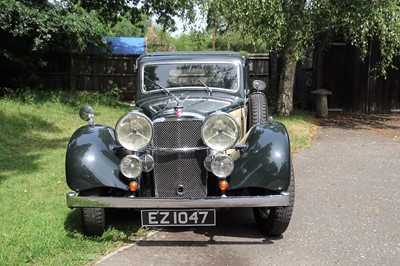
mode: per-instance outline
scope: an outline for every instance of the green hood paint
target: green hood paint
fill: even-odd
[[[192,92],[188,98],[184,95],[180,97],[181,99],[179,104],[183,107],[183,112],[195,113],[201,116],[205,117],[216,111],[230,112],[238,108],[243,105],[243,99],[236,96],[223,94],[223,96],[217,94],[214,96],[204,96],[204,93],[196,94]],[[141,101],[136,104],[149,118],[153,120],[160,117],[173,113],[174,109],[177,105],[177,101],[171,96],[160,95],[157,97],[153,97],[150,99]]]

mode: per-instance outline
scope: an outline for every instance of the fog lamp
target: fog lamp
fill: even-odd
[[[142,163],[139,157],[135,155],[126,155],[121,161],[119,166],[121,172],[125,177],[130,178],[134,178],[138,176],[142,173],[142,169],[143,169]]]
[[[231,157],[225,154],[218,154],[216,155],[215,155],[211,163],[211,170],[214,175],[218,177],[225,177],[229,176],[232,172],[234,167],[234,163]]]

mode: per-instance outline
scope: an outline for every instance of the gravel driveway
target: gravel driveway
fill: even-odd
[[[316,135],[310,147],[293,156],[296,178],[296,194],[295,209],[290,227],[281,239],[267,239],[257,232],[251,210],[246,209],[229,211],[220,211],[217,218],[218,226],[213,228],[170,230],[165,229],[132,244],[102,259],[97,265],[284,265],[400,265],[400,117],[378,116],[337,116],[332,119],[320,120]]]

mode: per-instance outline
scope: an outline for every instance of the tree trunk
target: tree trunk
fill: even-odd
[[[283,57],[282,67],[282,71],[280,76],[280,80],[278,94],[278,98],[276,110],[278,115],[285,116],[289,115],[293,108],[293,94],[295,77],[296,69],[296,61],[290,52],[285,51]]]

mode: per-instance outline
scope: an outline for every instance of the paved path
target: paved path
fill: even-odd
[[[218,226],[214,228],[203,228],[179,230],[163,230],[152,235],[102,259],[97,265],[292,265],[400,265],[400,119],[381,118],[365,121],[363,117],[349,120],[340,117],[335,120],[323,120],[310,147],[293,156],[296,178],[296,194],[295,209],[290,226],[282,239],[271,239],[263,237],[255,228],[252,212],[246,209],[218,212],[217,220]]]

